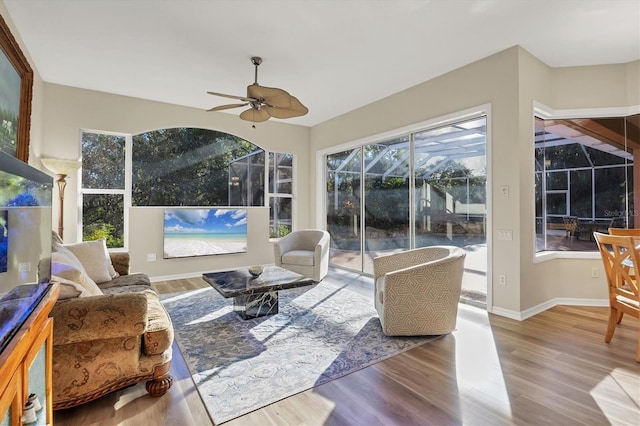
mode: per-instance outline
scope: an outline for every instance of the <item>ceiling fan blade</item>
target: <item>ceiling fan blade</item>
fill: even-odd
[[[231,95],[207,91],[207,93],[215,96],[224,97],[228,98],[241,100],[247,102],[256,101],[257,99],[240,96]]]
[[[262,108],[266,109],[271,116],[275,118],[283,119],[306,115],[308,113],[308,109],[294,96],[290,96],[291,100],[291,106],[287,108],[281,108],[274,106],[266,106]]]
[[[286,91],[281,89],[262,86],[255,84],[247,86],[247,92],[248,96],[261,100],[264,99],[264,102],[271,106],[275,106],[285,108],[289,107],[291,104],[291,95]]]
[[[235,108],[238,107],[242,107],[248,105],[248,103],[243,103],[241,104],[234,104],[222,105],[206,110],[209,111],[218,111]]]
[[[254,122],[262,122],[268,120],[271,116],[268,111],[264,108],[259,109],[251,108],[246,110],[241,113],[239,117],[244,120]]]

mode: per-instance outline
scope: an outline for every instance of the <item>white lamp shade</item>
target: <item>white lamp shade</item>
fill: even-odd
[[[75,160],[52,158],[41,158],[41,162],[47,169],[56,174],[68,175],[74,172],[80,168],[82,164],[80,160]]]

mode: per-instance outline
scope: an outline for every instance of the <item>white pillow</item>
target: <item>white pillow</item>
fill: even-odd
[[[54,281],[59,280],[62,282],[62,280],[69,281],[77,284],[85,290],[78,295],[102,295],[103,293],[97,285],[88,275],[81,265],[79,267],[74,260],[65,253],[61,252],[52,252],[51,274]],[[75,286],[76,290],[79,288]]]
[[[101,239],[73,244],[65,244],[62,246],[72,252],[78,259],[92,280],[97,283],[101,283],[109,281],[113,278],[117,277],[118,275],[113,267],[106,245],[106,240],[102,237]]]
[[[51,282],[58,282],[60,286],[60,291],[59,295],[58,300],[62,300],[71,298],[84,297],[89,295],[88,291],[78,283],[68,280],[59,276],[51,275]]]

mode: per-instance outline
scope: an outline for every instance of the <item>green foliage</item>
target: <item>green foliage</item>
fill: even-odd
[[[84,226],[83,233],[83,241],[93,241],[102,238],[106,238],[106,244],[108,248],[120,248],[124,246],[124,241],[121,235],[119,238],[116,234],[114,226],[106,223],[94,223],[89,225]]]
[[[83,188],[102,189],[125,189],[125,138],[121,136],[92,133],[82,133],[82,154],[83,158],[82,177]]]
[[[291,232],[291,227],[286,225],[279,224],[276,231],[272,228],[270,228],[270,238],[279,238],[283,237],[287,235]]]
[[[257,146],[241,138],[226,133],[194,128],[173,128],[148,132],[133,137],[132,162],[132,206],[216,206],[229,204],[229,166],[234,160],[259,150]]]
[[[15,155],[17,146],[17,126],[18,118],[16,114],[6,109],[0,109],[0,151]]]
[[[108,248],[119,248],[124,246],[124,201],[122,195],[114,194],[85,194],[83,197],[83,240],[92,240],[100,238],[106,238]]]

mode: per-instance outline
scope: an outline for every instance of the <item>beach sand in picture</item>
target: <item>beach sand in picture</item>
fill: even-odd
[[[247,252],[246,241],[213,241],[210,239],[204,239],[196,238],[192,239],[186,238],[169,238],[165,239],[164,250],[164,258],[200,256]]]

